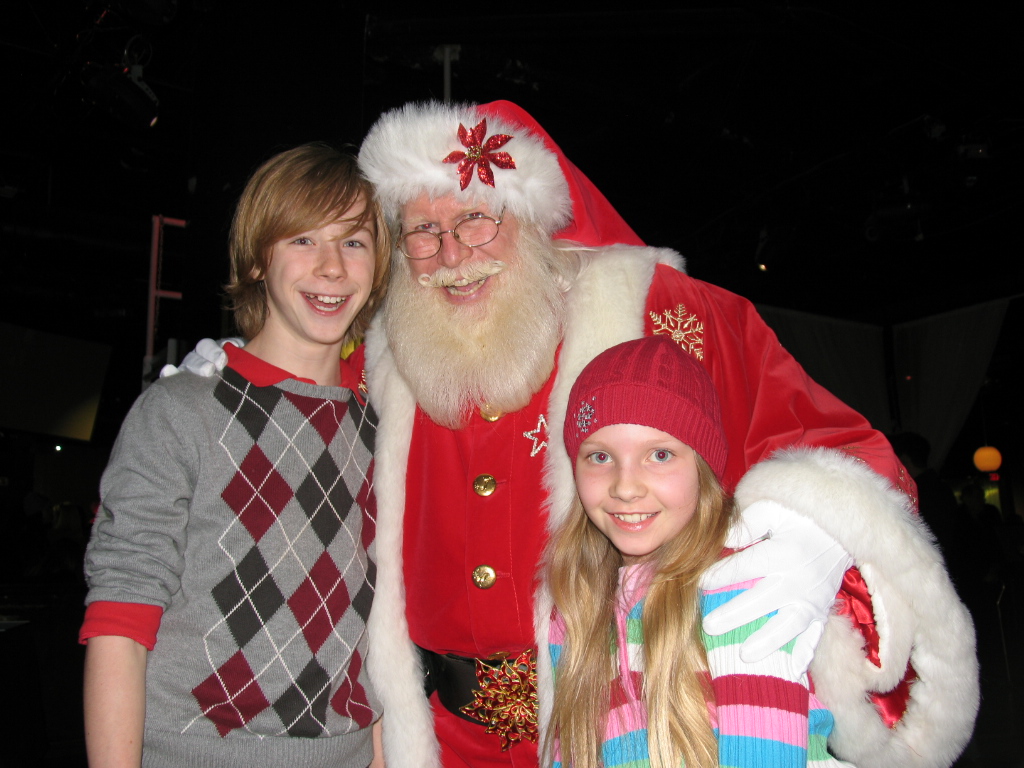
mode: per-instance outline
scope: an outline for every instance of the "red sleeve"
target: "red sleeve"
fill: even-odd
[[[144,604],[98,601],[87,605],[84,621],[79,633],[79,642],[83,644],[91,637],[112,635],[128,637],[152,651],[156,643],[156,639],[163,611],[159,606]]]
[[[913,498],[917,498],[913,482],[893,453],[889,441],[858,413],[811,379],[795,359],[786,350],[749,301],[727,291],[693,279],[665,265],[659,265],[648,297],[646,334],[669,333],[689,352],[702,361],[711,375],[720,397],[730,454],[723,482],[730,492],[748,469],[779,449],[799,445],[839,449],[859,459]]]

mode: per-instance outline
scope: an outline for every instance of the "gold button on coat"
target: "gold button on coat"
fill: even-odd
[[[494,422],[501,418],[503,414],[501,411],[494,409],[489,405],[485,404],[479,409],[480,416],[485,420],[489,422]]]
[[[494,477],[488,474],[481,474],[473,481],[473,489],[477,495],[486,497],[494,493],[497,483]]]
[[[487,589],[493,586],[496,580],[496,575],[495,571],[491,566],[485,565],[480,565],[473,570],[472,575],[473,581],[476,586],[481,589]]]

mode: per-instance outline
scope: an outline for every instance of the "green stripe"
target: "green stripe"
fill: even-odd
[[[769,621],[769,617],[762,617],[736,629],[717,636],[710,636],[702,631],[702,640],[708,652],[722,647],[741,644]],[[783,652],[791,654],[796,642],[795,638],[779,649]]]
[[[809,734],[807,752],[808,760],[830,760],[831,758],[827,749],[827,736],[819,734]]]

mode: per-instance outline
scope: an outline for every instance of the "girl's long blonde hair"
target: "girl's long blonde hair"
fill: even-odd
[[[708,464],[695,452],[698,469],[698,500],[694,516],[676,537],[662,545],[651,557],[652,574],[643,609],[644,701],[647,712],[651,768],[678,768],[684,761],[687,768],[711,768],[717,765],[717,745],[708,716],[707,701],[711,699],[706,655],[700,633],[700,575],[720,557],[734,509]],[[566,624],[566,635],[557,671],[553,711],[546,748],[551,754],[557,737],[563,765],[575,768],[599,768],[610,702],[610,684],[616,673],[611,646],[615,642],[614,613],[621,555],[588,518],[578,498],[562,525],[554,532],[547,549],[548,575],[553,599]]]

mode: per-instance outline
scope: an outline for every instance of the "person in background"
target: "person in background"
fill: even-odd
[[[952,490],[935,469],[929,467],[930,443],[921,435],[911,432],[904,432],[890,437],[894,453],[910,474],[916,484],[919,513],[933,533],[954,574],[959,572],[961,565],[958,561],[960,557],[960,516],[955,496]]]

